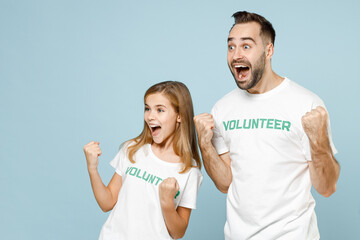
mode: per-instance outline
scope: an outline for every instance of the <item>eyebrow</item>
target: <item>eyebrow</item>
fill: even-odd
[[[239,39],[242,41],[244,41],[249,40],[255,43],[256,44],[255,40],[253,38],[249,37],[244,37]],[[233,41],[236,39],[232,37],[230,38],[228,38],[228,42]]]
[[[157,107],[162,107],[167,108],[165,105],[159,104],[154,106]],[[145,103],[145,106],[150,107],[149,105]]]

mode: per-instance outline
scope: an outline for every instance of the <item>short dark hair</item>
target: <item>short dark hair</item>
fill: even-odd
[[[231,16],[234,17],[235,22],[231,29],[237,24],[245,23],[254,22],[258,23],[261,27],[260,34],[263,38],[269,38],[274,46],[275,41],[275,38],[276,34],[274,29],[271,23],[266,19],[262,16],[255,13],[251,13],[244,11],[238,11]]]

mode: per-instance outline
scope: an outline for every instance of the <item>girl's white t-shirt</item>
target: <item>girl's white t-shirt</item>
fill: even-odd
[[[127,156],[127,145],[125,144],[110,163],[115,169],[116,173],[122,177],[122,183],[117,202],[102,228],[100,235],[99,240],[117,240],[121,239],[128,240],[154,239],[158,240],[167,239],[172,239],[167,230],[161,208],[158,188],[160,183],[168,177],[175,177],[180,187],[178,194],[174,199],[175,207],[179,206],[194,209],[196,208],[196,200],[198,191],[203,178],[201,171],[197,168],[192,168],[185,173],[180,174],[182,167],[182,163],[169,163],[158,158],[152,151],[150,144],[146,144],[137,151],[134,156],[135,164],[131,163]]]

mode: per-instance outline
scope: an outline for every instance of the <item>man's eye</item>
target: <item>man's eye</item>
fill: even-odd
[[[250,49],[250,46],[248,45],[244,45],[244,49]]]
[[[233,46],[229,46],[228,49],[231,50],[235,49],[235,47]]]

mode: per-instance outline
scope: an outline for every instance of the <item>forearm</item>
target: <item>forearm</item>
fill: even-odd
[[[323,196],[328,197],[336,191],[336,183],[338,179],[340,170],[339,165],[333,155],[328,132],[328,114],[325,108],[321,106],[318,106],[305,114],[302,118],[302,126],[309,140],[312,161],[309,161],[310,178],[315,189]]]
[[[114,199],[110,190],[108,187],[104,185],[98,172],[97,169],[88,169],[90,179],[93,192],[96,200],[101,209],[105,212],[110,211],[116,203],[116,199]]]
[[[161,206],[163,215],[167,229],[172,238],[176,239],[181,238],[184,236],[187,228],[188,223],[180,216],[176,210],[173,202],[171,203],[161,203]]]
[[[313,186],[322,196],[328,197],[333,194],[336,190],[336,184],[339,177],[340,168],[338,163],[334,157],[331,150],[330,146],[321,147],[317,146],[311,144],[311,150],[312,162],[310,162],[310,174]]]
[[[200,147],[201,152],[204,165],[206,171],[214,183],[219,190],[224,193],[227,193],[229,187],[232,181],[232,176],[231,167],[229,163],[227,163],[221,159],[213,145],[210,143],[206,144],[201,144]]]

